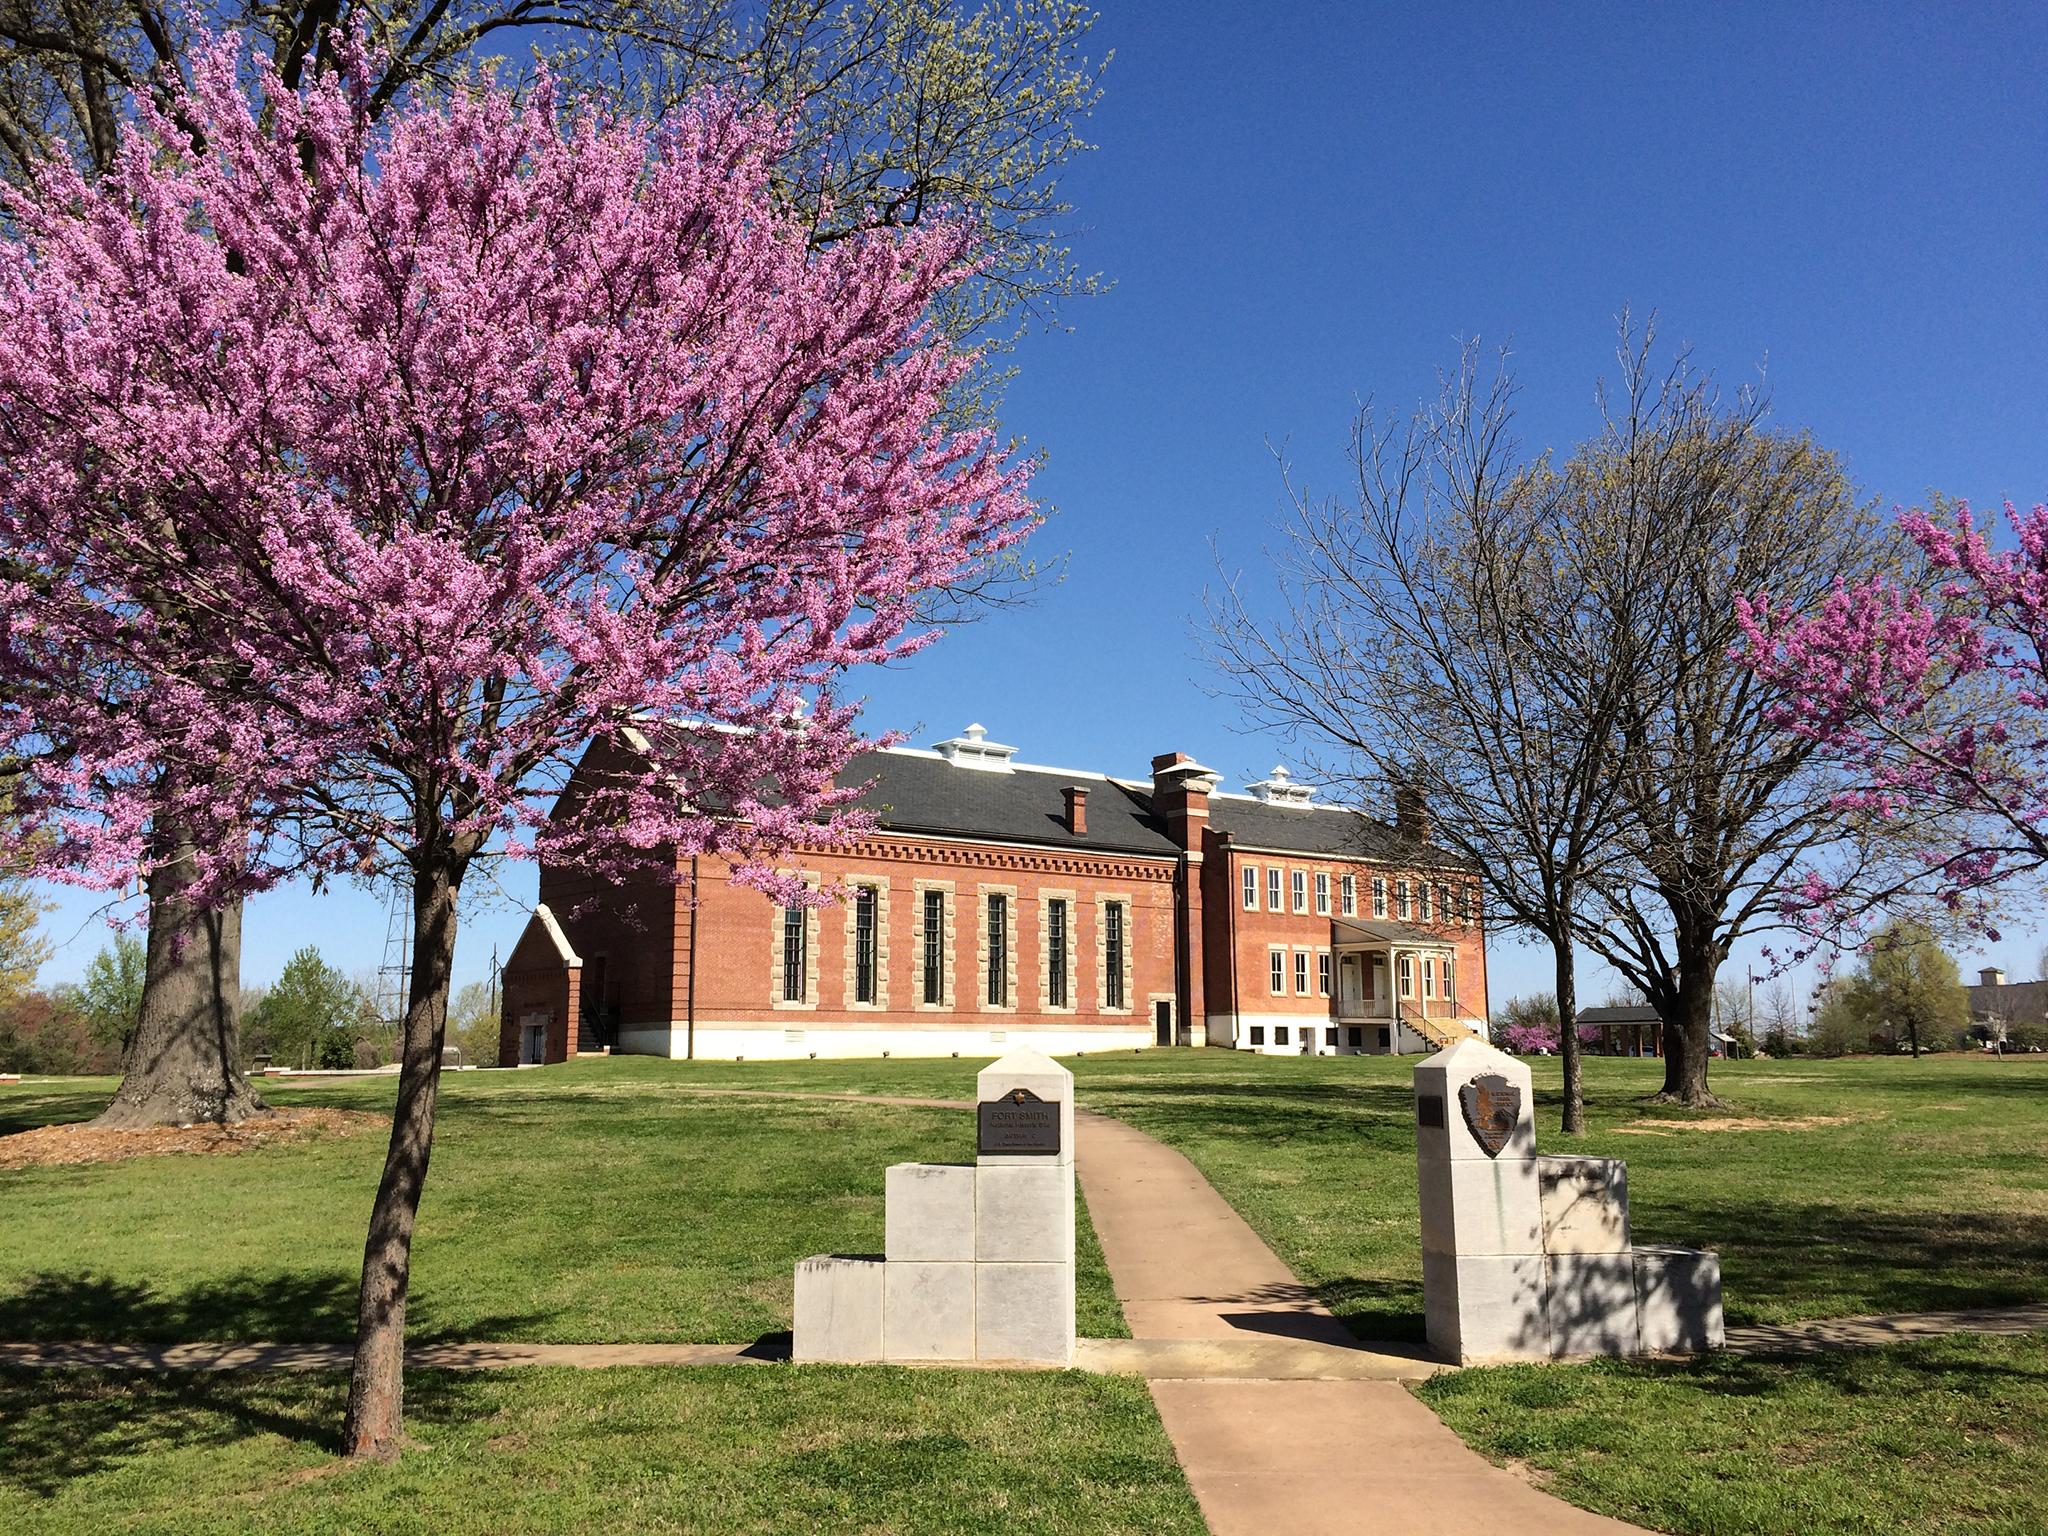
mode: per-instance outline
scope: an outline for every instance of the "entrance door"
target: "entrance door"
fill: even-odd
[[[1173,1005],[1171,1001],[1162,999],[1155,1002],[1155,1027],[1156,1043],[1161,1046],[1172,1046],[1175,1042],[1173,1019]]]
[[[1353,953],[1340,956],[1339,975],[1339,1009],[1341,1015],[1355,1017],[1364,1012],[1364,1000],[1361,957]]]
[[[546,1013],[529,1013],[522,1018],[520,1062],[528,1064],[539,1064],[545,1060],[546,1034],[549,1017]]]

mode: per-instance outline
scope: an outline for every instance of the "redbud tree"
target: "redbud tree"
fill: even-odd
[[[849,667],[900,658],[933,638],[921,607],[1028,531],[1027,465],[984,434],[947,428],[946,395],[972,363],[932,327],[932,305],[968,275],[971,232],[948,222],[813,248],[774,191],[782,128],[719,97],[701,98],[660,125],[558,109],[544,80],[522,102],[492,87],[373,120],[355,70],[295,92],[223,40],[206,49],[174,122],[142,101],[113,169],[89,184],[61,162],[7,208],[16,236],[0,248],[0,591],[9,607],[7,742],[29,765],[18,788],[19,842],[46,875],[112,889],[149,866],[151,818],[173,815],[193,831],[189,892],[220,902],[294,876],[398,872],[413,891],[413,966],[392,1135],[366,1242],[346,1440],[352,1454],[391,1455],[399,1444],[410,1241],[428,1167],[461,887],[479,859],[540,855],[617,878],[672,877],[683,854],[720,855],[747,881],[789,898],[770,863],[790,850],[845,845],[867,828],[837,776],[864,741],[837,684]],[[717,727],[677,733],[659,768],[625,746],[648,717]],[[556,802],[592,743],[606,770]]]
[[[1939,837],[1908,833],[1911,853],[1899,878],[1875,893],[1814,869],[1787,895],[1811,931],[1838,934],[1890,899],[1932,896],[1968,922],[1987,923],[1996,889],[2048,868],[2048,505],[2022,513],[2008,503],[2004,513],[2014,547],[1999,549],[1970,507],[1906,513],[1900,525],[1926,562],[1923,582],[1875,579],[1842,586],[1803,618],[1780,611],[1765,592],[1738,602],[1750,667],[1782,693],[1776,720],[1819,745],[1846,775],[1835,809],[1872,827],[1940,828]]]

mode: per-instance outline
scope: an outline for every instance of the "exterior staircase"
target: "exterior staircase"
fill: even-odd
[[[1419,1007],[1404,1001],[1398,1007],[1398,1023],[1438,1049],[1442,1049],[1473,1038],[1484,1038],[1484,1031],[1469,1021],[1455,999],[1450,999],[1451,1016],[1431,1018]]]

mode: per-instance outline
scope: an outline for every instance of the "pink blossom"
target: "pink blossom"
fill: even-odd
[[[301,873],[362,873],[440,850],[546,856],[609,876],[673,876],[681,855],[715,853],[782,895],[772,862],[790,848],[842,848],[869,825],[837,778],[863,739],[839,680],[852,667],[903,658],[934,638],[920,604],[1026,534],[1028,468],[986,433],[949,429],[942,408],[974,357],[945,343],[928,319],[934,301],[967,274],[973,232],[945,222],[813,249],[770,185],[780,127],[724,98],[701,98],[659,126],[559,110],[545,78],[523,103],[493,88],[371,122],[361,101],[332,79],[295,94],[223,40],[200,56],[188,109],[205,151],[142,102],[116,167],[95,184],[53,159],[33,195],[5,194],[16,237],[0,246],[0,525],[7,747],[31,762],[16,794],[19,844],[47,875],[112,889],[146,866],[153,820],[173,812],[201,833],[200,892],[215,899]],[[646,721],[686,720],[658,762],[633,747]],[[603,772],[567,789],[587,747]],[[252,71],[269,115],[243,94]]]

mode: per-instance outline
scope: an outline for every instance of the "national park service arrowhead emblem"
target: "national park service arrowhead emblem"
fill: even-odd
[[[1474,1137],[1490,1157],[1497,1157],[1512,1137],[1521,1109],[1520,1087],[1499,1074],[1484,1074],[1473,1079],[1462,1088],[1459,1095],[1464,1117]]]

